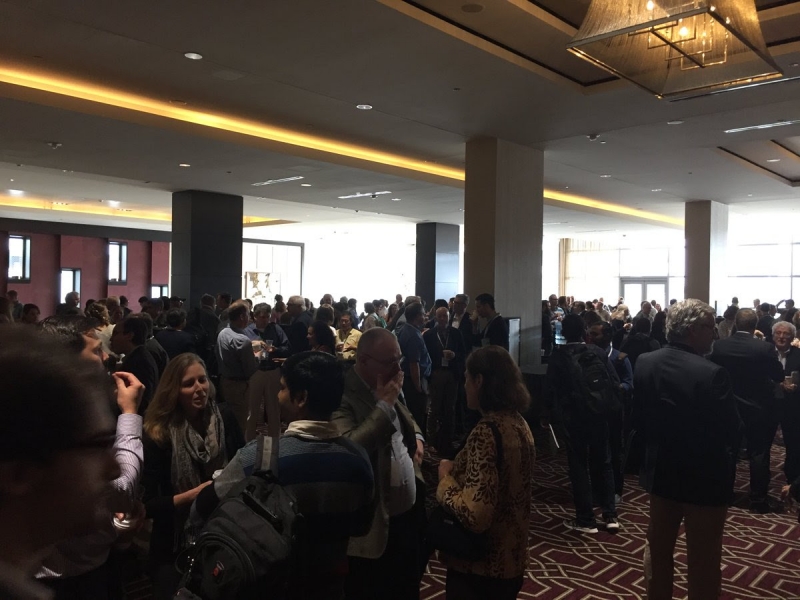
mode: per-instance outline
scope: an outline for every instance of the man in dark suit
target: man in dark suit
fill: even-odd
[[[750,509],[761,514],[769,512],[768,490],[770,479],[770,451],[777,428],[778,416],[774,393],[775,384],[783,380],[783,370],[772,345],[754,337],[758,315],[751,309],[741,309],[735,316],[736,333],[715,343],[709,359],[727,370],[731,378],[733,391],[737,399],[739,412],[744,423],[748,458],[750,465]]]
[[[714,308],[698,300],[690,299],[671,306],[667,319],[667,347],[640,356],[634,375],[634,390],[644,410],[645,461],[640,481],[650,496],[650,518],[645,555],[645,576],[648,599],[664,600],[673,598],[674,548],[681,522],[685,520],[688,555],[688,585],[690,598],[718,598],[721,585],[720,570],[723,528],[734,481],[734,451],[739,435],[739,421],[729,376],[726,370],[702,357],[711,349],[715,334]]]
[[[486,293],[477,295],[475,300],[477,316],[485,321],[486,325],[481,329],[476,319],[473,326],[475,333],[472,344],[475,347],[481,347],[491,345],[501,346],[507,350],[509,349],[509,330],[505,320],[495,309],[495,300],[492,295]]]
[[[215,297],[209,294],[204,294],[200,300],[200,306],[192,309],[187,319],[186,331],[194,336],[197,354],[205,361],[210,376],[216,378],[218,371],[214,350],[216,346],[217,334],[220,322],[215,309]]]
[[[291,355],[310,350],[310,346],[307,337],[309,328],[313,322],[313,309],[306,310],[304,298],[300,296],[291,296],[287,303],[287,312],[292,318],[291,326],[285,329],[289,342]]]
[[[124,356],[120,370],[131,373],[144,385],[144,391],[138,412],[143,417],[149,402],[153,396],[159,381],[159,373],[155,360],[145,347],[148,329],[145,320],[132,315],[115,326],[110,339],[111,350],[116,354]]]
[[[770,313],[770,304],[766,303],[763,303],[758,306],[757,311],[758,320],[756,327],[757,330],[763,333],[766,341],[771,342],[772,340],[772,327],[775,321],[775,320]]]
[[[779,408],[781,427],[786,453],[786,459],[784,465],[784,471],[789,485],[800,478],[800,384],[800,348],[793,347],[791,343],[796,335],[796,329],[794,325],[785,321],[777,321],[773,327],[773,341],[778,352],[778,358],[784,370],[785,379],[780,385],[776,393]]]
[[[423,338],[431,359],[432,365],[429,388],[430,402],[430,417],[427,424],[427,436],[430,444],[435,447],[443,458],[453,459],[455,455],[452,443],[454,439],[455,409],[459,383],[464,377],[466,354],[462,334],[455,328],[448,325],[449,315],[447,307],[439,307],[435,314],[435,326],[424,333]]]
[[[171,309],[167,315],[167,328],[156,333],[155,336],[156,341],[164,348],[170,360],[176,356],[183,353],[196,353],[194,336],[184,330],[186,322],[186,316],[184,312],[176,309]]]

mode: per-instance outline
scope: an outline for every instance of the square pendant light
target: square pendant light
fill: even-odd
[[[754,0],[593,0],[580,29],[568,46],[571,52],[618,76],[629,80],[659,97],[689,96],[704,91],[751,83],[782,76],[782,72],[770,55],[763,38]]]

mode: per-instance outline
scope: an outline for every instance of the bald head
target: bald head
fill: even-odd
[[[444,331],[448,326],[450,317],[450,313],[446,307],[439,307],[435,313],[436,325],[438,329]]]
[[[371,389],[376,389],[379,378],[386,383],[400,371],[400,361],[402,356],[397,339],[389,330],[383,328],[375,327],[365,331],[359,340],[357,348],[355,369],[358,374]]]

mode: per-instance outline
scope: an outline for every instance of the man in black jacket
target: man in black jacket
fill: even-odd
[[[641,475],[641,483],[650,495],[650,518],[645,555],[645,576],[648,599],[664,600],[673,598],[674,547],[681,523],[685,520],[688,561],[689,598],[718,598],[721,586],[720,570],[723,528],[734,481],[735,449],[739,436],[739,421],[729,375],[726,370],[703,357],[711,349],[715,335],[714,309],[700,300],[690,299],[671,306],[667,319],[668,347],[640,356],[634,376],[634,390],[643,407],[644,419],[645,462]]]
[[[778,358],[783,368],[785,378],[777,390],[777,398],[779,409],[782,433],[786,452],[786,459],[784,463],[784,471],[788,483],[800,482],[800,384],[800,348],[793,347],[791,343],[796,335],[796,329],[793,324],[785,321],[778,321],[773,327],[773,340],[778,353]]]
[[[153,396],[159,381],[159,373],[155,360],[145,347],[147,336],[147,325],[144,319],[134,316],[130,316],[114,327],[110,341],[111,350],[116,354],[124,356],[120,370],[132,373],[144,386],[144,392],[139,408],[139,415],[143,416],[149,403]]]
[[[752,309],[741,309],[735,316],[736,333],[715,343],[709,359],[727,370],[731,378],[732,388],[737,399],[739,412],[744,423],[748,458],[750,465],[750,509],[761,514],[769,512],[768,490],[770,479],[770,452],[778,423],[778,413],[774,395],[775,384],[783,380],[783,370],[773,346],[754,337],[757,315]]]
[[[495,309],[495,301],[492,295],[486,293],[477,295],[475,300],[476,304],[476,312],[478,317],[486,321],[486,324],[481,330],[476,319],[474,323],[474,328],[475,334],[473,338],[473,347],[479,347],[493,345],[501,346],[507,350],[509,349],[509,334],[508,327],[504,319]]]

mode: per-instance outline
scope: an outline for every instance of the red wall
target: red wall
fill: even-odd
[[[152,242],[152,263],[151,268],[153,284],[170,284],[170,275],[169,271],[170,263],[170,244],[167,242]]]
[[[112,295],[126,295],[133,307],[137,307],[136,300],[143,295],[150,296],[150,287],[152,283],[164,284],[169,282],[169,243],[118,239],[112,240],[126,242],[128,246],[127,281],[125,285],[109,285],[107,281],[107,238],[31,233],[15,230],[10,232],[0,231],[0,291],[3,295],[9,288],[16,290],[22,303],[35,303],[40,307],[43,317],[53,314],[58,303],[63,302],[63,298],[57,298],[60,268],[81,268],[81,301],[82,307],[87,299],[97,299]],[[7,282],[8,233],[29,235],[31,239],[31,283]]]

